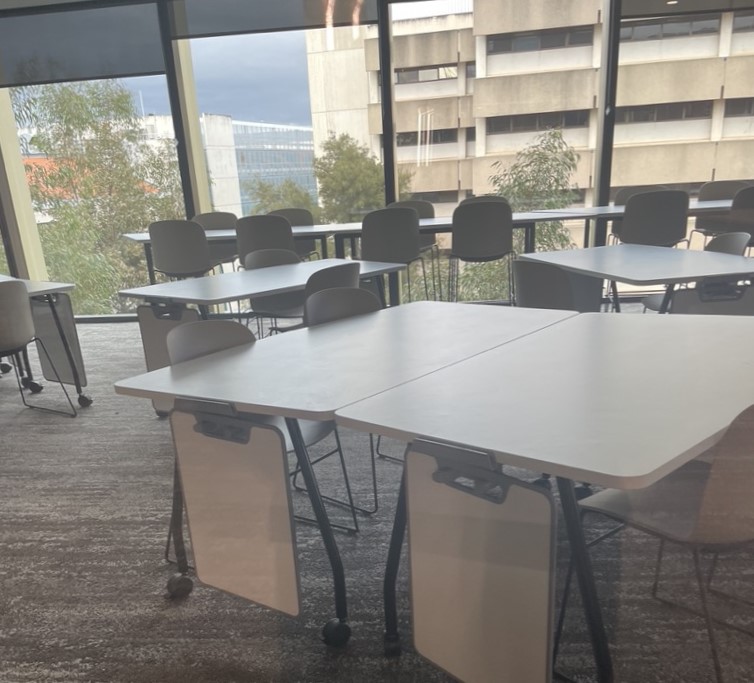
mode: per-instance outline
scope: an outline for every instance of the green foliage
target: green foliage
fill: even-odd
[[[499,160],[492,165],[495,171],[489,178],[496,194],[506,198],[514,211],[521,212],[538,209],[554,209],[568,207],[577,197],[571,178],[577,167],[578,155],[564,140],[561,129],[550,129],[539,135],[533,142],[518,153],[513,163],[507,167]],[[460,296],[465,299],[490,300],[508,297],[509,293],[507,265],[497,262],[486,264],[465,264],[459,281]],[[543,222],[536,225],[536,250],[543,251],[572,248],[573,244],[568,229],[560,222]],[[518,254],[523,251],[523,231],[515,231],[515,249]]]
[[[315,224],[320,223],[320,208],[306,189],[291,179],[286,179],[281,183],[275,183],[264,181],[260,179],[253,179],[244,182],[244,188],[254,204],[254,213],[265,214],[275,210],[286,208],[300,208],[309,210],[313,215]]]
[[[319,195],[322,208],[321,221],[339,223],[359,220],[368,212],[385,206],[384,174],[382,166],[378,159],[371,155],[367,147],[359,144],[354,138],[347,134],[336,135],[331,133],[329,137],[323,144],[323,154],[314,160],[314,169],[319,188]],[[399,170],[399,196],[404,196],[408,193],[411,180],[410,172]]]
[[[40,226],[40,237],[51,279],[77,283],[73,295],[75,310],[82,314],[103,314],[126,309],[115,293],[119,289],[145,283],[146,272],[142,248],[122,237],[123,233],[144,230],[154,220],[183,217],[184,209],[176,154],[169,141],[145,141],[130,91],[116,80],[48,85],[13,89],[12,97],[17,126],[31,132],[28,147],[42,154],[43,158],[29,159],[25,165],[35,211],[48,215],[51,221]]]

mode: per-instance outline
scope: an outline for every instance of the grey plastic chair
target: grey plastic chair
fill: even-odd
[[[551,264],[515,259],[512,264],[514,284],[516,296],[516,306],[543,309],[570,310],[582,312],[599,312],[602,298],[602,279],[572,273]]]
[[[215,230],[230,230],[235,231],[237,218],[234,213],[221,211],[213,211],[195,215],[191,220],[201,225],[207,234]],[[209,241],[208,244],[210,260],[214,267],[220,266],[224,263],[229,263],[234,264],[237,256],[237,248],[235,244],[222,244]]]
[[[654,191],[664,189],[668,189],[663,185],[646,185],[642,186],[634,186],[621,188],[615,193],[614,206],[625,206],[629,198],[635,194]],[[613,219],[611,223],[611,232],[609,236],[608,243],[615,243],[620,241],[620,234],[622,227],[622,219]]]
[[[237,322],[229,320],[203,320],[177,326],[167,334],[167,346],[171,364],[187,361],[215,352],[239,346],[255,343],[256,339],[251,330]],[[356,533],[359,529],[344,457],[335,423],[331,421],[321,422],[301,419],[299,423],[304,441],[307,447],[318,443],[328,436],[332,434],[336,442],[336,447],[324,455],[312,461],[313,465],[334,454],[339,455],[348,501],[342,501],[324,496],[322,498],[349,510],[353,519],[353,527],[333,526]],[[264,424],[273,425],[280,429],[285,438],[285,447],[288,452],[293,451],[293,444],[284,419],[280,417],[254,414],[255,419]],[[297,517],[298,521],[315,522],[309,519]],[[292,477],[297,473],[297,468],[290,473]]]
[[[303,314],[303,308],[305,296],[303,291],[295,291],[254,297],[250,299],[251,314],[257,321],[257,332],[262,337],[262,320],[266,318],[270,319],[270,331],[277,331],[277,318],[301,318]],[[248,270],[284,265],[301,263],[300,257],[293,250],[269,248],[252,251],[246,254],[244,261],[244,267]]]
[[[509,203],[500,197],[487,199],[479,197],[471,201],[465,200],[455,210],[452,217],[450,262],[448,292],[450,300],[457,300],[458,292],[459,261],[474,263],[490,262],[508,257],[512,260],[514,256],[512,212]],[[509,267],[509,292],[513,292],[512,272]]]
[[[293,227],[300,226],[314,226],[314,219],[312,214],[309,210],[301,208],[284,208],[269,212],[269,215],[275,215],[285,217]],[[320,254],[317,250],[317,244],[315,239],[303,238],[294,239],[295,245],[295,250],[301,258],[306,259],[316,256],[317,258],[321,258]]]
[[[316,292],[307,298],[305,306],[305,318],[309,326],[316,326],[359,315],[369,314],[381,309],[382,305],[376,296],[367,290],[356,287],[339,287],[324,289]],[[379,450],[379,437],[375,448],[374,436],[370,433],[370,447],[373,503],[372,508],[356,507],[358,511],[368,515],[376,513],[379,507],[376,474],[376,462],[375,457]]]
[[[287,219],[282,216],[260,215],[239,218],[236,225],[237,251],[240,263],[245,264],[247,254],[255,251],[267,249],[282,249],[297,253],[291,226]]]
[[[151,223],[149,229],[154,269],[169,277],[178,278],[198,277],[207,274],[212,268],[209,249],[204,229],[200,224],[187,220],[165,220]]]
[[[467,197],[460,202],[459,206],[468,204],[472,203],[492,201],[496,201],[500,202],[509,203],[505,197],[498,195],[479,195],[477,196],[473,196]]]
[[[0,357],[8,357],[11,361],[15,374],[20,395],[25,406],[36,409],[75,417],[77,412],[44,343],[36,334],[27,288],[24,282],[17,280],[0,281]],[[60,384],[70,408],[70,412],[50,408],[27,402],[18,368],[18,359],[21,354],[28,365],[27,345],[35,341],[52,369],[56,381]],[[39,393],[40,387],[32,393]]]
[[[698,200],[703,201],[733,199],[738,191],[748,186],[749,182],[738,180],[723,180],[721,181],[711,181],[703,184],[699,189]],[[724,224],[720,224],[717,219],[728,214],[727,210],[718,214],[704,214],[697,217],[695,221],[695,226],[691,233],[700,233],[705,239],[705,243],[708,238],[728,231]]]
[[[382,308],[379,299],[367,290],[356,287],[338,287],[323,289],[314,293],[307,298],[305,305],[305,320],[310,327],[358,315],[374,312]]]
[[[442,300],[442,289],[439,265],[440,255],[436,235],[432,234],[424,234],[420,233],[419,237],[420,253],[429,253],[432,273],[433,295],[436,300],[438,297]],[[416,210],[420,219],[427,218],[435,218],[435,212],[434,206],[431,202],[424,200],[401,200],[389,204],[387,208],[412,208]]]
[[[634,194],[627,199],[619,238],[622,243],[656,246],[673,246],[686,239],[689,198],[685,191],[664,189]]]
[[[749,635],[753,633],[737,624],[711,618],[707,595],[715,590],[711,586],[718,553],[735,549],[754,540],[754,497],[751,492],[754,485],[754,406],[750,406],[734,419],[719,442],[705,453],[647,488],[632,491],[607,489],[579,502],[583,510],[602,514],[621,523],[657,537],[660,543],[652,595],[656,599],[704,618],[709,639],[716,678],[719,683],[724,680],[712,621]],[[670,601],[658,594],[661,565],[666,541],[680,545],[691,551],[702,611]],[[707,574],[703,573],[701,553],[714,552],[711,568]]]
[[[410,264],[419,261],[421,265],[425,289],[425,297],[429,300],[429,292],[424,261],[420,255],[419,230],[419,219],[417,211],[412,208],[399,207],[379,209],[368,213],[362,221],[361,246],[361,258],[364,260],[406,264],[408,297],[411,301],[411,289]]]
[[[725,253],[735,255],[743,255],[748,247],[751,239],[751,234],[744,232],[729,233],[719,234],[711,239],[705,246],[705,251],[720,253]],[[659,311],[664,297],[664,293],[657,293],[645,297],[642,302],[646,310]],[[704,280],[697,284],[697,288],[702,287],[697,295],[714,283],[721,283],[714,278]],[[671,312],[675,307],[675,298],[679,296],[683,290],[674,293],[674,297],[671,303]],[[684,301],[690,299],[685,295],[681,297]]]

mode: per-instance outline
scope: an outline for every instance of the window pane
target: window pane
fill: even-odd
[[[531,114],[529,115],[519,115],[511,117],[512,119],[512,128],[513,132],[537,130],[537,114]]]
[[[716,33],[719,31],[720,23],[720,19],[701,19],[693,21],[691,31],[693,35]]]
[[[458,70],[457,66],[442,66],[437,69],[439,79],[450,79],[457,78],[458,74]]]
[[[76,314],[108,314],[129,310],[134,302],[117,297],[117,290],[145,284],[147,275],[142,246],[122,237],[124,233],[146,231],[151,221],[185,217],[171,118],[166,114],[158,116],[143,115],[147,111],[169,111],[164,77],[148,78],[67,83],[13,89],[12,96],[25,168],[46,265],[51,280],[77,283],[71,294]]]
[[[566,43],[566,32],[559,31],[557,32],[546,32],[541,35],[541,48],[544,49],[565,47]]]
[[[593,32],[592,28],[585,28],[583,29],[577,29],[571,30],[568,36],[568,44],[572,46],[583,45],[591,45],[593,41]]]
[[[662,32],[661,25],[657,24],[638,24],[633,27],[633,40],[659,40],[662,36]]]
[[[687,21],[669,21],[664,24],[662,30],[663,37],[689,36],[691,30],[691,22]]]
[[[679,120],[683,118],[684,110],[682,103],[672,103],[668,104],[663,104],[657,105],[656,110],[657,110],[656,117],[656,121],[662,121]]]
[[[733,32],[754,31],[754,12],[736,12],[733,21]]]
[[[514,37],[512,43],[512,51],[517,52],[532,51],[540,49],[540,37],[537,35],[520,35]]]
[[[563,116],[561,112],[549,112],[545,113],[538,114],[539,122],[538,128],[542,130],[550,128],[558,128],[562,126],[563,122]]]

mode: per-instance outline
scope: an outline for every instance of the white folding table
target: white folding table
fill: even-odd
[[[675,285],[699,280],[710,277],[732,278],[745,277],[754,273],[754,260],[744,256],[693,250],[631,244],[616,245],[567,250],[521,254],[519,259],[552,264],[571,272],[637,285],[666,285],[666,290],[660,312],[667,312]]]
[[[573,480],[626,489],[646,487],[716,443],[734,416],[754,402],[754,362],[749,349],[754,329],[754,320],[739,317],[701,316],[625,316],[582,314],[336,411],[338,425],[410,441],[417,438],[460,444],[492,454],[498,462],[556,475],[593,646],[600,681],[612,681],[612,665],[573,489]],[[394,588],[405,524],[405,494],[402,486],[385,580],[386,644],[398,641]],[[707,353],[722,338],[727,343],[724,355]]]
[[[343,568],[339,554],[298,427],[297,419],[332,420],[338,409],[461,361],[517,338],[525,337],[575,315],[571,312],[432,302],[416,302],[366,315],[271,337],[245,347],[239,347],[120,381],[114,385],[117,393],[156,400],[191,400],[214,405],[225,405],[232,412],[277,415],[286,419],[325,544],[334,577],[336,616],[341,623],[348,622]]]

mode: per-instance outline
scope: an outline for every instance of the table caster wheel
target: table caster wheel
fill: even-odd
[[[384,637],[384,653],[386,657],[396,657],[401,655],[402,651],[401,641],[399,635],[386,635]]]
[[[5,374],[9,373],[12,369],[12,365],[8,363],[2,362],[4,363],[0,363],[0,372],[4,374]]]
[[[329,646],[334,647],[344,647],[349,641],[351,634],[350,626],[346,623],[336,618],[331,620],[326,623],[322,630],[323,641]]]
[[[82,407],[88,407],[92,405],[93,399],[81,393],[78,397],[78,404]]]
[[[40,384],[35,381],[31,380],[27,383],[27,387],[33,395],[41,392],[44,387]]]
[[[193,586],[193,580],[184,574],[176,573],[170,577],[167,583],[167,589],[168,593],[171,598],[183,598],[187,596],[192,592]]]

